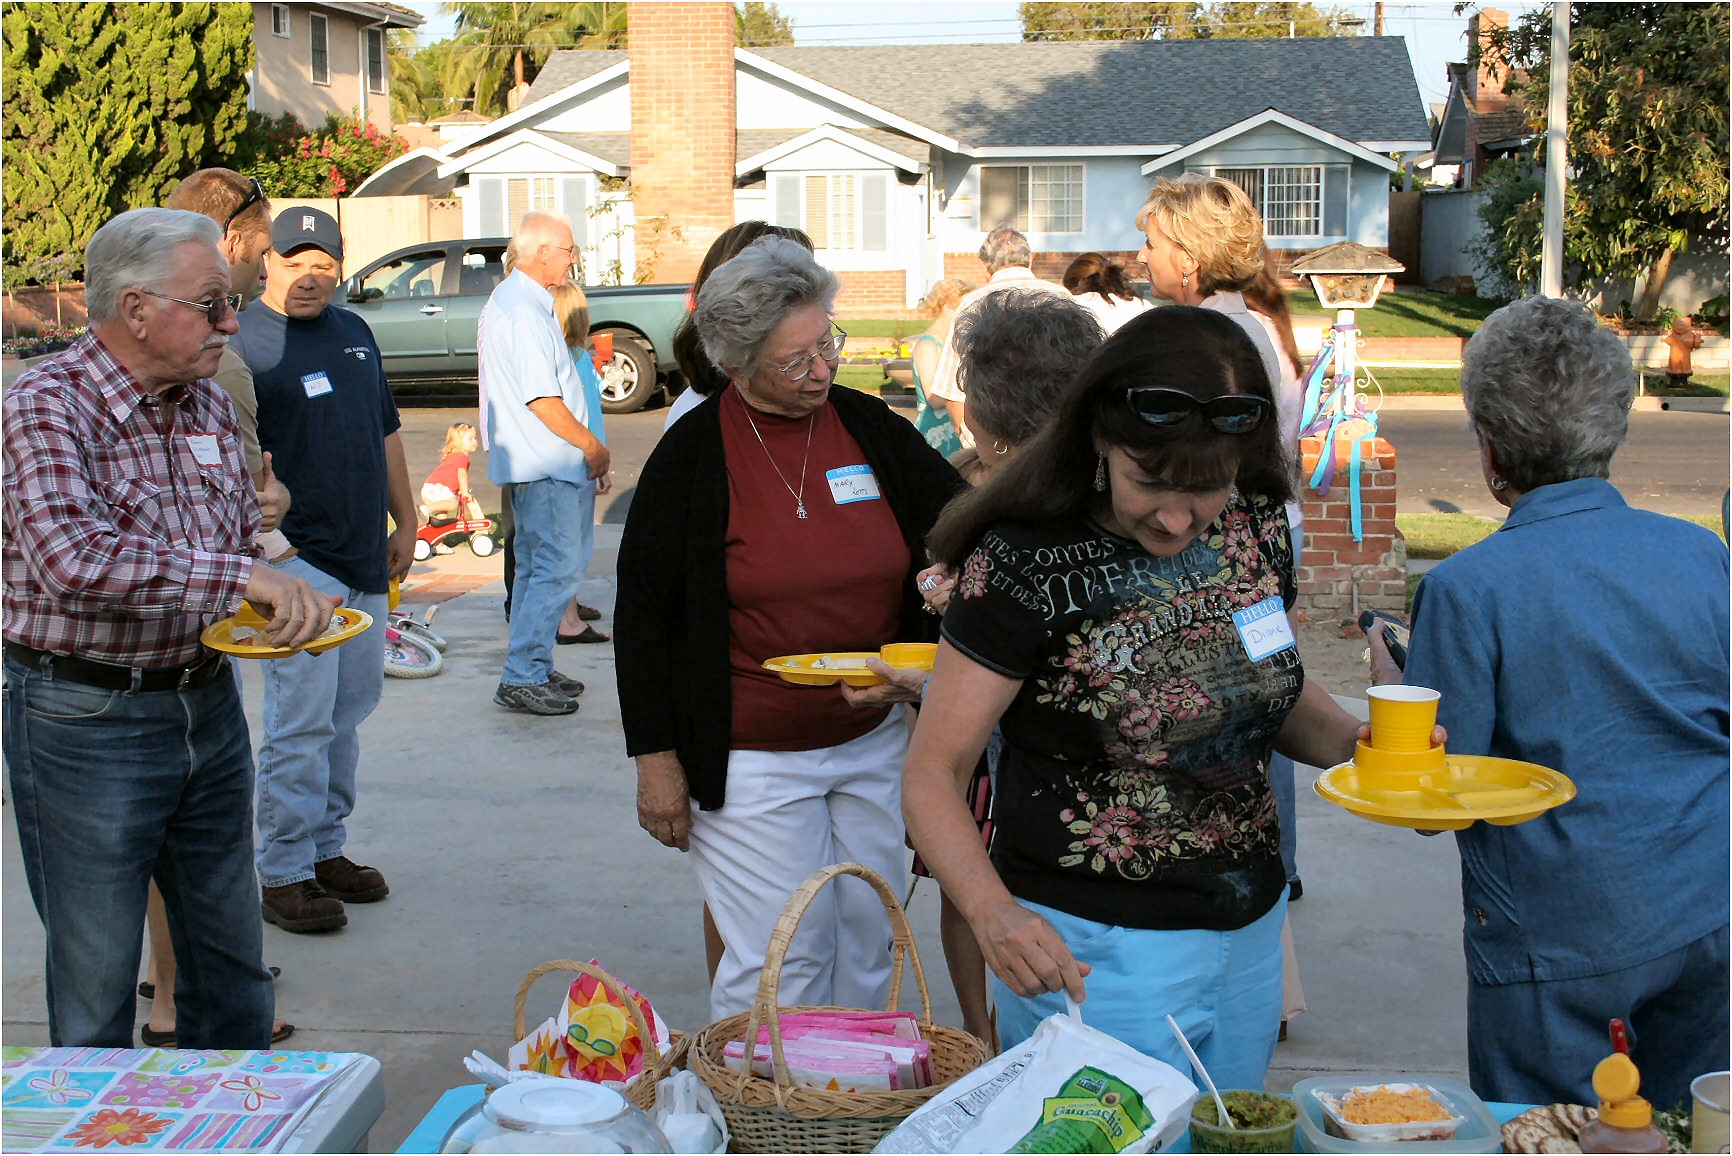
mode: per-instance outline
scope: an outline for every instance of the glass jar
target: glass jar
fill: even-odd
[[[671,1153],[666,1138],[650,1118],[615,1091],[592,1083],[567,1079],[521,1080],[496,1089],[481,1106],[456,1123],[439,1150],[445,1153]]]

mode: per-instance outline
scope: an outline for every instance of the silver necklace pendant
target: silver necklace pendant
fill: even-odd
[[[797,519],[804,520],[808,519],[808,512],[803,503],[797,504]]]

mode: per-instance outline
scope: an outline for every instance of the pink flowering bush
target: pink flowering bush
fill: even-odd
[[[381,132],[376,125],[353,117],[342,121],[332,115],[319,130],[307,130],[290,113],[276,118],[250,113],[248,129],[237,148],[234,168],[258,179],[272,198],[333,197],[347,195],[381,167],[407,150],[406,142],[392,134]]]

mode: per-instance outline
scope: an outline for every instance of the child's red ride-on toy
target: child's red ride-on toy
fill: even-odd
[[[494,553],[497,547],[491,535],[495,522],[488,518],[461,518],[448,514],[432,515],[418,530],[414,550],[414,560],[423,561],[432,556],[436,549],[452,537],[467,534],[469,547],[476,557],[486,557]],[[451,547],[446,545],[444,552],[449,553]]]

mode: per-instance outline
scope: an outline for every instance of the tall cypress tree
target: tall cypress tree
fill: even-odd
[[[130,208],[158,204],[178,180],[199,167],[223,163],[246,124],[247,75],[253,59],[251,5],[199,1],[184,3],[8,3],[0,15],[4,50],[0,60],[0,101],[6,109],[0,147],[4,162],[4,261],[13,268],[59,253],[81,254],[92,232],[113,215]]]

